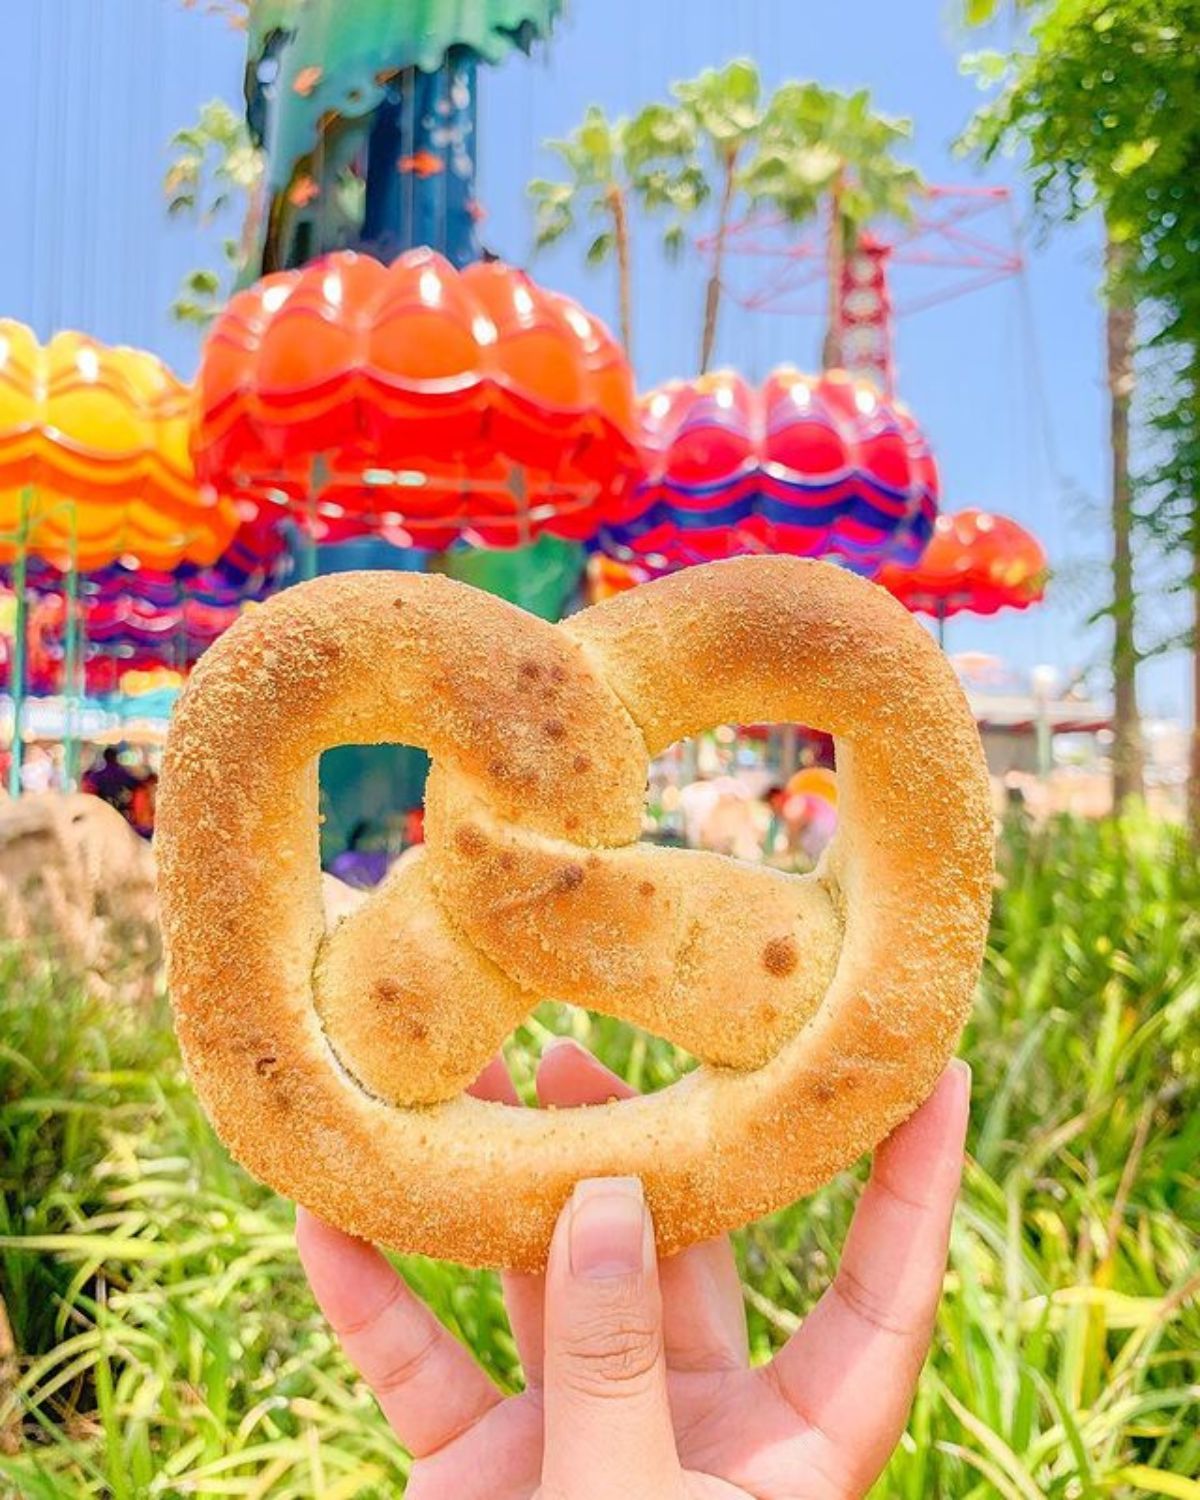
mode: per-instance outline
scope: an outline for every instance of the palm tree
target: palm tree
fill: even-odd
[[[575,231],[582,219],[590,222],[586,261],[594,267],[615,259],[617,265],[621,340],[628,353],[633,347],[632,255],[630,213],[633,202],[651,211],[665,207],[674,213],[662,239],[667,250],[675,254],[683,244],[682,221],[708,193],[707,183],[694,163],[695,129],[690,117],[663,104],[654,104],[630,118],[609,119],[600,106],[590,106],[581,125],[565,138],[546,142],[566,167],[566,180],[535,179],[528,187],[535,208],[535,247],[541,249]]]
[[[719,69],[707,69],[695,79],[675,84],[671,89],[684,116],[691,122],[697,149],[694,171],[704,176],[698,148],[705,143],[716,168],[717,180],[715,195],[718,204],[713,263],[706,287],[704,318],[699,368],[702,374],[709,369],[714,351],[723,283],[722,279],[726,238],[739,185],[739,164],[747,149],[756,141],[762,122],[760,103],[761,86],[758,70],[752,60],[738,59]],[[709,195],[705,192],[695,206]]]
[[[628,352],[632,346],[632,282],[629,219],[629,182],[625,159],[626,119],[610,120],[599,106],[590,106],[581,125],[565,138],[546,142],[547,147],[560,158],[568,174],[566,180],[535,179],[527,189],[534,203],[536,249],[543,249],[573,232],[582,216],[598,222],[585,254],[588,265],[599,266],[615,256],[617,262],[621,341]]]
[[[848,95],[810,82],[784,84],[771,99],[764,114],[757,153],[744,174],[745,188],[753,199],[782,213],[789,222],[800,225],[824,214],[828,224],[828,316],[823,361],[827,368],[843,365],[842,292],[843,267],[865,228],[875,219],[908,219],[924,182],[916,169],[898,159],[894,150],[912,137],[910,120],[887,116],[872,109],[869,92],[864,89]]]
[[[726,242],[739,202],[773,209],[798,226],[828,211],[830,226],[830,309],[826,364],[841,364],[841,277],[845,256],[870,220],[883,217],[906,218],[923,183],[917,171],[896,158],[895,147],[910,137],[911,123],[874,112],[866,90],[848,96],[812,83],[787,83],[763,106],[758,69],[752,61],[740,59],[671,86],[672,102],[651,104],[631,119],[610,120],[598,106],[591,106],[582,124],[567,138],[547,143],[568,168],[566,180],[531,182],[537,246],[553,243],[590,220],[587,260],[596,265],[615,257],[619,277],[622,335],[628,350],[632,342],[632,292],[630,282],[630,212],[633,207],[670,214],[661,242],[669,253],[678,253],[685,242],[685,222],[710,200],[716,201],[715,255],[706,285],[700,356],[700,372],[708,370],[714,353],[722,293]]]

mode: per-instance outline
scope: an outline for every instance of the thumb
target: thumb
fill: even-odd
[[[668,1402],[662,1331],[662,1310],[652,1226],[637,1178],[602,1178],[579,1183],[558,1221],[546,1270],[543,1494],[556,1500],[669,1500],[681,1490],[682,1476],[676,1452]]]

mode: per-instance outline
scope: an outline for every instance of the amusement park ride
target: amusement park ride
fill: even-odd
[[[896,318],[1017,274],[1022,266],[1008,194],[994,188],[928,188],[910,222],[877,226],[830,269],[827,231],[802,232],[761,215],[699,245],[722,261],[726,294],[748,312],[831,313],[842,366],[809,375],[785,367],[754,387],[732,371],[669,384],[638,399],[625,351],[585,309],[480,256],[475,178],[476,74],[549,36],[560,0],[423,0],[420,26],[393,0],[259,0],[249,8],[246,96],[248,127],[267,154],[263,187],[248,220],[249,273],[206,339],[185,441],[176,381],[144,357],[65,334],[43,351],[18,324],[0,333],[0,562],[10,562],[19,622],[8,674],[16,724],[11,786],[19,788],[26,593],[50,571],[63,598],[52,619],[66,640],[58,676],[68,699],[89,679],[87,633],[134,643],[140,666],[152,665],[154,643],[209,633],[216,617],[278,584],[283,531],[295,535],[301,574],[340,570],[339,545],[367,542],[369,565],[462,567],[463,557],[483,564],[471,579],[527,602],[512,556],[533,559],[535,545],[562,549],[578,574],[582,543],[607,556],[613,588],[706,558],[768,550],[831,557],[872,576],[886,563],[899,594],[934,532],[939,480],[928,442],[894,391]],[[422,768],[387,752],[347,752],[342,767],[324,766],[342,804],[415,802]],[[162,492],[183,518],[160,536],[150,514]],[[177,580],[171,627],[152,618]],[[1040,596],[1041,576],[1025,578],[1018,608]],[[106,401],[124,426],[97,421]]]

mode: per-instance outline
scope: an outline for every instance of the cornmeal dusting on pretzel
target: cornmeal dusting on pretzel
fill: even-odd
[[[353,1233],[401,1250],[524,1270],[542,1266],[557,1213],[578,1178],[615,1173],[643,1178],[663,1254],[770,1212],[820,1185],[879,1141],[926,1097],[956,1045],[979,974],[990,902],[993,841],[988,783],[976,729],[952,670],[927,633],[884,591],[828,564],[763,557],[697,567],[613,598],[557,627],[441,576],[342,574],[293,588],[241,620],[199,662],[177,711],[166,755],[159,809],[160,882],[179,1035],[195,1084],[224,1141],[255,1175]],[[650,755],[720,722],[800,722],[832,732],[837,745],[840,829],[815,874],[793,877],[713,855],[637,844]],[[547,1112],[476,1101],[463,1092],[514,1026],[547,996],[617,1015],[687,1047],[702,1066],[654,1096],[581,1110]],[[319,862],[317,756],[340,743],[420,744],[431,752],[424,857],[403,863],[361,907],[325,933]]]

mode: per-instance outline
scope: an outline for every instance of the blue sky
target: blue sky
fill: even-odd
[[[166,221],[160,187],[170,134],[212,96],[239,99],[244,40],[221,20],[185,10],[174,0],[5,0],[0,5],[0,91],[7,127],[0,167],[0,314],[28,320],[42,336],[75,325],[103,339],[153,348],[186,376],[196,367],[197,335],[172,325],[167,310],[182,273],[213,258],[202,230]],[[1103,330],[1096,292],[1100,271],[1095,228],[1084,226],[1027,246],[1027,276],[915,315],[898,329],[899,390],[930,435],[941,464],[947,508],[976,503],[1012,514],[1043,537],[1058,575],[1049,604],[1026,615],[951,622],[948,646],[1001,654],[1018,666],[1047,660],[1065,668],[1104,663],[1104,631],[1083,627],[1088,611],[1103,595],[1106,400],[1102,380]],[[664,95],[671,81],[745,53],[759,60],[769,84],[800,76],[843,87],[869,85],[880,107],[916,121],[912,158],[932,182],[979,182],[974,169],[951,158],[950,144],[978,100],[974,85],[958,73],[959,52],[978,43],[955,28],[950,0],[860,0],[853,8],[800,0],[574,0],[550,50],[486,75],[481,94],[480,183],[486,242],[513,261],[527,261],[531,232],[523,185],[550,166],[539,143],[570,128],[593,101],[616,113]],[[645,232],[636,260],[638,373],[642,385],[695,368],[702,291],[701,264],[666,265]],[[813,366],[820,336],[815,319],[764,316],[727,308],[717,356],[757,377],[781,361]],[[615,322],[612,273],[585,270],[579,246],[562,246],[537,262],[538,276]],[[1146,671],[1143,692],[1147,711],[1180,714],[1186,707],[1184,664],[1173,658]],[[1016,170],[1003,163],[981,180],[1015,187],[1020,216],[1028,209]],[[900,289],[922,289],[914,270]]]

